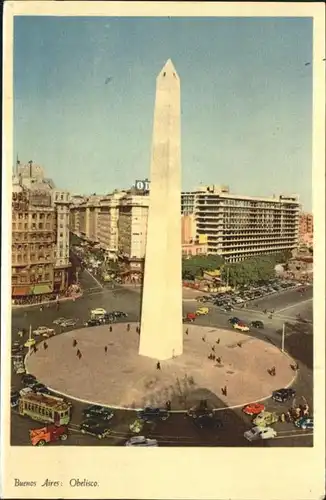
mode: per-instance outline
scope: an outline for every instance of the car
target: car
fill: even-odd
[[[62,317],[55,319],[53,322],[53,324],[57,325],[61,325],[61,323],[65,322],[67,319],[63,317]]]
[[[158,445],[158,443],[156,439],[151,439],[147,438],[144,436],[132,436],[127,442],[126,440],[125,446],[144,446],[148,447],[149,446],[153,446],[157,447]]]
[[[229,305],[225,305],[221,307],[221,310],[227,312],[233,311],[234,307],[233,309],[232,305],[228,304]]]
[[[24,344],[25,347],[30,348],[28,347],[33,347],[36,343],[35,339],[31,338],[29,338]]]
[[[274,412],[273,412],[264,411],[259,414],[253,419],[253,424],[256,426],[260,427],[264,427],[272,425],[272,424],[277,422],[279,419],[276,413]]]
[[[205,415],[201,415],[197,417],[193,418],[193,423],[198,427],[201,429],[213,429],[222,428],[223,424],[221,420],[216,418],[213,414],[207,414]]]
[[[248,431],[244,432],[244,436],[248,441],[252,441],[262,439],[269,439],[277,437],[277,433],[274,428],[268,427],[263,428],[259,427],[254,427]]]
[[[17,354],[21,354],[21,353],[23,350],[23,346],[21,345],[17,346],[13,346],[11,350],[11,354],[13,355]]]
[[[101,439],[107,437],[111,432],[111,430],[106,422],[99,420],[92,419],[88,419],[83,421],[80,425],[80,430],[82,434],[87,434],[95,436],[99,439]]]
[[[163,420],[161,421],[168,419],[170,415],[168,411],[167,410],[156,407],[145,407],[144,409],[137,412],[137,417],[145,421],[158,420]]]
[[[296,394],[296,392],[294,389],[288,388],[282,388],[277,390],[272,393],[272,399],[277,402],[281,402],[281,403],[289,401],[289,400],[294,398]]]
[[[262,321],[258,320],[254,321],[253,320],[250,324],[251,327],[256,328],[264,329],[264,323]]]
[[[129,429],[132,432],[136,434],[140,433],[144,427],[145,423],[144,420],[137,418],[135,421],[130,424]]]
[[[114,413],[109,409],[101,406],[96,405],[92,405],[83,410],[83,415],[87,418],[99,418],[102,420],[110,420],[114,417]]]
[[[79,319],[68,319],[64,321],[63,321],[60,326],[65,327],[75,326],[77,324],[78,320]]]
[[[235,317],[232,317],[228,319],[228,322],[233,325],[234,324],[236,324],[240,322],[241,320],[239,318]]]
[[[45,326],[40,326],[35,330],[33,330],[33,335],[37,335],[35,336],[41,335],[54,333],[54,330]]]
[[[248,332],[250,330],[248,326],[243,323],[239,322],[241,323],[235,323],[232,325],[234,329],[240,330],[240,331],[244,332]]]
[[[116,317],[114,318],[127,318],[128,316],[129,315],[121,311],[114,311],[110,313],[114,316]]]
[[[302,417],[295,421],[295,426],[300,428],[304,430],[308,429],[313,430],[314,428],[314,421],[313,417]]]
[[[196,300],[199,302],[205,302],[210,299],[208,298],[210,297],[204,296],[199,296],[195,298],[197,299]]]
[[[98,308],[91,310],[91,316],[102,315],[106,314],[108,312],[105,309],[101,308]]]
[[[10,404],[12,408],[17,407],[19,403],[20,395],[21,394],[17,391],[13,390],[11,392],[10,400]]]
[[[18,365],[15,369],[15,373],[19,375],[21,374],[25,374],[26,371],[24,365]]]
[[[86,322],[85,322],[84,326],[91,327],[96,326],[100,326],[102,324],[101,320],[93,318],[90,319]]]
[[[27,387],[24,388],[19,391],[20,396],[22,397],[32,392],[32,388],[27,386]]]
[[[242,409],[243,413],[244,413],[248,415],[257,415],[259,414],[265,410],[265,406],[261,403],[252,403],[247,405]]]
[[[21,379],[23,384],[27,384],[29,382],[35,381],[36,383],[36,377],[34,375],[27,373],[21,377],[23,378]]]
[[[48,390],[46,386],[44,384],[40,383],[35,383],[32,388],[33,392],[38,393],[46,393]]]
[[[202,308],[198,308],[195,313],[197,316],[202,315],[207,315],[209,311],[210,310],[206,307],[200,307]]]
[[[11,356],[14,363],[17,362],[23,363],[23,360],[24,358],[22,353],[16,353],[18,354],[14,354]]]
[[[30,439],[32,446],[43,446],[48,443],[60,440],[65,441],[68,437],[68,430],[66,426],[49,425],[42,428],[33,429],[29,431]]]

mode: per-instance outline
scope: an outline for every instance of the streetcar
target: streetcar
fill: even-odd
[[[46,423],[52,423],[58,426],[64,425],[68,425],[71,415],[71,404],[63,400],[64,399],[52,395],[30,392],[22,396],[19,401],[18,409],[19,415],[26,416],[34,420]]]

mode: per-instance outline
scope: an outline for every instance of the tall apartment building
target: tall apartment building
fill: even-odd
[[[189,192],[182,192],[181,195],[181,212],[183,215],[187,215],[194,214],[195,208],[195,199],[196,197],[195,192],[191,191],[192,192],[187,191]]]
[[[106,252],[109,258],[116,259],[118,252],[118,230],[119,210],[120,200],[126,195],[126,191],[115,191],[101,199],[99,204],[98,227],[98,239],[101,246]]]
[[[119,209],[118,230],[119,234],[118,241],[118,253],[120,258],[124,260],[127,265],[130,269],[137,269],[141,270],[143,267],[143,260],[145,256],[147,231],[147,225],[149,202],[149,197],[146,195],[139,195],[131,193],[125,195],[120,201]]]
[[[12,298],[52,293],[56,294],[65,291],[68,285],[68,272],[70,267],[69,256],[69,193],[52,189],[55,183],[50,179],[44,179],[44,169],[30,162],[26,165],[22,165],[17,161],[12,187]]]
[[[227,187],[212,186],[203,186],[196,190],[195,201],[195,211],[197,230],[197,235],[206,235],[208,243],[208,253],[220,255],[228,261],[233,262],[257,255],[276,253],[286,250],[293,250],[298,244],[299,203],[298,196],[259,197],[251,197],[231,194]]]
[[[45,191],[33,193],[26,188],[16,184],[13,188],[12,199],[12,298],[15,298],[54,292],[54,273],[55,257],[54,253],[56,236],[56,218],[55,211],[52,205],[50,193]]]
[[[299,219],[299,240],[300,244],[305,245],[309,247],[313,247],[313,215],[309,213],[301,213]]]
[[[54,190],[52,193],[52,203],[55,209],[56,217],[56,232],[55,255],[55,272],[54,276],[55,288],[59,290],[64,290],[68,285],[68,271],[71,266],[69,256],[70,247],[69,242],[69,226],[70,204],[70,194],[66,191]]]

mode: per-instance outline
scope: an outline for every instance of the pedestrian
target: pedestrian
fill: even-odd
[[[202,339],[203,342],[207,341],[206,340],[205,336],[203,336]]]
[[[45,341],[43,345],[45,351],[48,347],[48,345]]]
[[[171,410],[171,401],[169,400],[167,401],[165,407],[166,405],[166,410],[170,412]]]
[[[40,306],[40,311],[44,310],[43,309],[43,306]]]
[[[216,358],[215,354],[212,354],[212,360],[216,361],[215,360]]]
[[[225,395],[225,388],[221,388],[222,395],[226,396]]]
[[[218,345],[220,342],[220,338],[218,338],[216,342]]]
[[[104,347],[105,352],[106,354],[108,349],[107,346]]]
[[[241,348],[242,347],[242,343],[240,341],[239,343],[238,341],[237,346]]]
[[[77,342],[75,338],[73,341],[73,347],[76,347],[77,346]]]
[[[211,348],[214,353],[215,351],[215,346],[211,346],[213,347]]]
[[[112,333],[112,326],[110,326],[109,329],[110,333]]]
[[[33,348],[34,353],[36,353],[38,350],[35,344]]]
[[[82,354],[80,351],[78,357],[80,359],[82,358]]]
[[[79,348],[76,353],[77,357],[79,357],[80,353],[81,355]]]
[[[157,362],[156,367],[157,370],[161,370],[161,367],[160,362]]]
[[[221,357],[217,357],[216,360],[220,365],[221,362]]]
[[[130,324],[127,324],[127,330],[129,333],[130,329]]]
[[[185,332],[187,336],[189,333],[188,327]]]
[[[227,387],[225,384],[224,391],[224,395],[227,396]]]

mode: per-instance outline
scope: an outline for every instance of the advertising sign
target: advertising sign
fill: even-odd
[[[150,181],[149,183],[148,179],[144,179],[146,180],[136,180],[135,183],[135,188],[140,191],[149,191]]]

